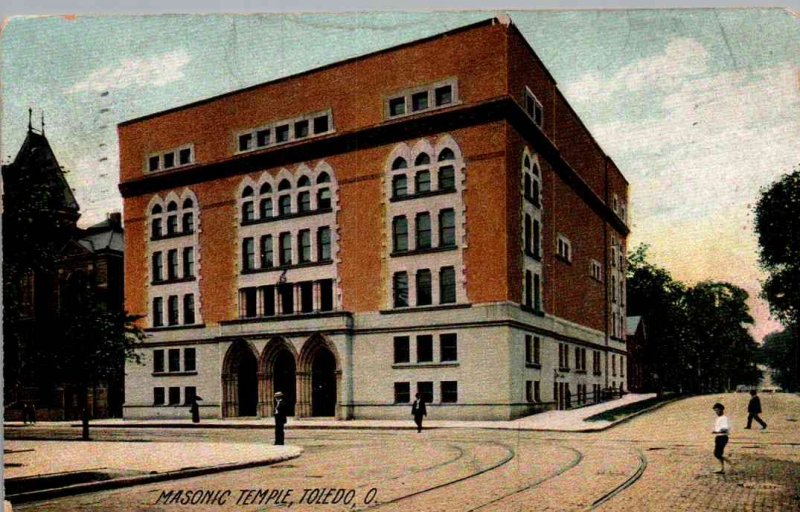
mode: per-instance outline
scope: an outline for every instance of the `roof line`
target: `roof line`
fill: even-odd
[[[250,86],[174,107],[121,122],[116,126],[121,127],[182,110],[202,105],[219,99],[253,90],[324,71],[333,68],[404,48],[418,45],[458,33],[476,29],[484,26],[505,23],[499,18],[495,16],[490,18],[442,32],[423,38],[410,41],[386,48],[368,53],[333,62],[325,65]],[[513,22],[508,25],[513,26]]]

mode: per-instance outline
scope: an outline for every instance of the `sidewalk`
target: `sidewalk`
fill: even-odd
[[[587,432],[603,430],[625,420],[625,418],[613,422],[605,421],[586,421],[587,417],[609,410],[654,397],[654,394],[628,394],[621,398],[598,404],[565,411],[549,411],[511,421],[465,421],[429,419],[425,421],[425,428],[470,428],[516,430],[580,432]],[[140,419],[132,420],[118,419],[98,420],[91,422],[92,428],[216,428],[267,429],[274,425],[273,418],[226,418],[224,419],[205,419],[199,424],[192,423],[190,419]],[[409,414],[409,420],[344,420],[312,418],[295,419],[290,417],[287,428],[292,429],[364,429],[387,430],[412,430],[416,428]],[[79,427],[80,423],[68,422],[59,422],[50,425]],[[8,426],[21,426],[19,422],[10,422]]]
[[[33,441],[5,440],[4,445],[4,474],[7,497],[11,502],[22,502],[104,489],[123,487],[164,480],[194,476],[229,470],[272,464],[300,456],[302,449],[294,446],[277,446],[248,443],[151,442],[133,443],[127,442]]]

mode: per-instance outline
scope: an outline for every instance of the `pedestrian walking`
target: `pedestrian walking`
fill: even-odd
[[[275,393],[274,419],[275,421],[275,436],[274,445],[284,445],[284,439],[285,425],[287,421],[287,407],[282,392],[279,391]]]
[[[715,437],[714,457],[720,462],[720,470],[714,473],[720,474],[724,474],[726,460],[730,465],[730,459],[724,456],[724,449],[728,442],[728,438],[730,431],[729,419],[724,414],[724,406],[720,403],[715,403],[712,408],[717,416],[714,427],[713,433]]]
[[[750,391],[751,398],[748,405],[748,415],[746,429],[751,429],[752,421],[754,420],[761,425],[761,431],[767,429],[767,425],[759,416],[762,412],[760,400],[755,389]]]
[[[30,421],[32,424],[36,424],[37,418],[36,408],[34,403],[30,403],[29,405]]]
[[[29,405],[27,402],[23,402],[22,407],[22,416],[24,425],[27,425],[29,422],[30,414],[29,409]]]
[[[422,431],[423,417],[427,415],[427,412],[425,402],[420,393],[416,393],[415,400],[412,405],[412,414],[417,427],[418,434]]]

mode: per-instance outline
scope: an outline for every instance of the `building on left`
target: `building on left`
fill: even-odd
[[[102,308],[111,311],[123,311],[123,229],[120,213],[110,213],[105,220],[85,228],[78,227],[80,207],[43,129],[35,130],[29,122],[27,135],[15,158],[2,167],[3,193],[3,237],[4,315],[3,327],[5,420],[10,421],[21,419],[23,403],[34,405],[39,420],[66,420],[79,418],[85,402],[89,404],[92,416],[97,418],[121,416],[124,393],[122,361],[118,378],[111,378],[87,388],[57,379],[48,371],[46,354],[48,345],[63,342],[54,328],[55,320],[82,289],[90,289]],[[54,250],[52,265],[24,264],[12,268],[14,261],[40,250]],[[33,231],[46,234],[46,240],[32,235]],[[26,230],[26,221],[37,225]]]

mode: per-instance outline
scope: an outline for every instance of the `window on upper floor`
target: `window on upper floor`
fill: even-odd
[[[159,251],[152,254],[152,281],[157,282],[163,280],[163,253]]]
[[[439,212],[439,247],[456,247],[456,237],[455,214],[454,209],[444,209]]]
[[[154,297],[152,305],[152,323],[153,327],[159,327],[163,326],[164,322],[163,313],[163,297]]]
[[[563,260],[567,262],[571,262],[573,257],[571,243],[568,238],[561,234],[559,234],[557,238],[557,255]]]
[[[532,92],[531,90],[526,87],[525,90],[525,110],[529,117],[533,120],[535,124],[541,128],[543,125],[543,107],[541,103]]]
[[[168,297],[168,325],[173,326],[178,325],[179,321],[178,295],[173,295]]]
[[[393,276],[393,307],[397,308],[400,307],[408,307],[408,276],[407,272],[396,272]]]
[[[430,269],[419,269],[416,274],[416,290],[417,296],[416,305],[421,306],[432,305],[432,275]]]
[[[406,175],[397,175],[392,177],[392,197],[395,198],[404,197],[408,195],[408,180]]]
[[[178,258],[177,249],[170,249],[167,253],[167,276],[168,280],[173,280],[177,279],[178,275]]]
[[[298,251],[299,263],[307,263],[311,261],[311,232],[307,229],[303,229],[298,232],[298,240],[299,246]]]
[[[327,134],[333,132],[332,113],[327,111],[305,114],[294,119],[275,121],[259,127],[241,132],[236,135],[237,149],[239,153],[251,151],[297,140],[304,139]]]
[[[456,303],[456,286],[455,271],[454,267],[449,266],[440,268],[439,280],[440,290],[440,303],[445,304]]]
[[[432,247],[431,236],[431,221],[430,214],[426,212],[416,214],[416,226],[415,249],[419,250],[422,249],[429,249]]]
[[[242,240],[242,269],[245,271],[249,271],[255,269],[255,254],[254,239],[251,237],[247,237]]]
[[[425,193],[431,191],[431,178],[430,171],[426,170],[421,170],[423,171],[418,171],[415,175],[415,194]]]
[[[458,353],[457,334],[454,333],[440,334],[440,362],[452,362],[458,360]]]
[[[183,258],[183,278],[190,278],[194,277],[194,247],[185,247],[182,254]]]
[[[288,195],[283,195],[279,197],[279,216],[286,216],[291,214],[291,196],[287,194]]]
[[[410,363],[410,338],[407,336],[397,336],[393,338],[394,348],[394,363]]]
[[[596,260],[591,260],[590,265],[590,276],[597,281],[602,282],[603,278],[602,264]]]
[[[183,302],[184,314],[184,324],[195,324],[195,311],[194,294],[185,294],[183,298]]]
[[[405,90],[391,96],[386,100],[385,115],[387,119],[450,106],[459,102],[458,93],[458,82],[454,77],[440,82]]]
[[[416,348],[417,362],[433,362],[433,335],[418,335],[416,338]]]
[[[145,165],[148,172],[156,172],[164,170],[168,170],[185,166],[195,163],[194,146],[190,144],[176,148],[151,154],[147,156]]]
[[[393,252],[404,252],[408,250],[408,222],[406,216],[398,216],[393,219],[392,230]]]
[[[262,269],[270,268],[274,265],[274,260],[273,239],[272,235],[263,235],[260,239],[260,264]]]
[[[165,353],[163,349],[157,349],[153,351],[153,373],[163,373],[165,370]]]
[[[292,245],[291,241],[292,235],[288,232],[284,232],[279,235],[279,243],[280,265],[290,265],[292,262]]]
[[[329,261],[332,259],[331,250],[331,230],[329,226],[324,226],[317,229],[317,257],[318,261]]]

